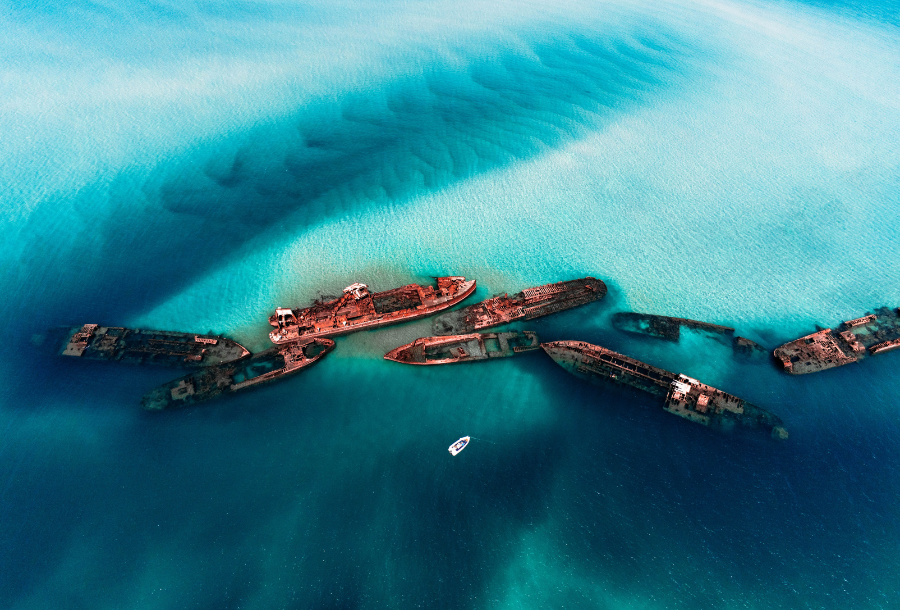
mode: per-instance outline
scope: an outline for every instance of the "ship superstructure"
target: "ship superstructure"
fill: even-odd
[[[818,372],[858,361],[870,355],[880,354],[900,348],[900,310],[884,307],[875,310],[875,314],[868,314],[860,318],[843,322],[837,329],[824,329],[785,344],[775,349],[774,355],[782,364],[786,372],[797,375]]]
[[[530,320],[602,299],[607,294],[607,287],[602,281],[592,277],[560,282],[526,289],[511,296],[504,294],[458,310],[444,314],[434,320],[433,329],[436,335],[452,335],[473,333],[487,328],[519,320]]]
[[[476,289],[476,282],[459,276],[436,278],[436,285],[411,284],[395,289],[371,294],[366,284],[355,283],[345,288],[341,297],[300,309],[278,308],[268,321],[277,329],[268,334],[274,344],[281,344],[318,337],[331,337],[417,319],[439,312],[460,302],[471,294]]]
[[[215,398],[219,396],[244,390],[294,374],[318,361],[334,348],[335,342],[329,339],[319,338],[308,341],[297,342],[271,348],[244,360],[206,368],[162,385],[145,395],[142,400],[143,407],[148,410],[160,410],[168,408],[178,408]]]
[[[569,372],[595,383],[610,381],[631,386],[664,398],[663,409],[690,421],[714,428],[729,430],[738,425],[766,430],[776,439],[786,439],[788,434],[780,418],[771,413],[744,400],[684,375],[673,373],[596,345],[577,341],[559,341],[542,344],[543,349],[559,364]]]
[[[387,360],[408,364],[425,365],[432,365],[479,361],[508,357],[522,353],[540,349],[540,342],[536,333],[529,331],[512,331],[501,333],[476,333],[461,335],[425,337],[403,346],[394,349],[383,357]]]
[[[244,359],[251,354],[248,350],[233,340],[219,336],[167,331],[159,331],[100,326],[96,324],[87,324],[70,330],[62,355],[90,359],[116,361],[127,363],[190,367],[211,366]]]

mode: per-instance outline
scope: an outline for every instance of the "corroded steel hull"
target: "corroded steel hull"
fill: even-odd
[[[592,277],[555,283],[527,289],[512,296],[502,295],[440,316],[434,320],[433,331],[435,335],[447,335],[466,334],[518,320],[530,320],[602,299],[607,294],[607,287],[602,281]]]
[[[610,381],[630,386],[666,398],[662,409],[695,423],[722,430],[730,430],[738,426],[766,430],[774,439],[785,440],[788,434],[780,418],[771,413],[744,400],[702,383],[692,378],[662,369],[598,346],[576,341],[559,341],[542,344],[542,348],[559,364],[572,374],[595,383]]]
[[[277,380],[299,372],[318,361],[334,348],[334,342],[329,339],[316,339],[311,341],[270,348],[245,360],[206,368],[162,385],[145,395],[142,400],[142,406],[148,410],[161,410],[169,408],[180,408],[244,390]]]
[[[218,365],[243,359],[251,355],[248,350],[233,340],[219,336],[167,331],[157,331],[116,327],[104,327],[94,324],[88,324],[70,330],[61,355],[97,360],[104,360],[138,364],[187,367],[191,368]]]
[[[358,283],[345,289],[344,297],[302,309],[292,309],[290,315],[283,315],[280,320],[277,313],[270,317],[270,324],[277,328],[269,334],[271,342],[278,344],[321,337],[332,337],[414,320],[435,314],[457,304],[472,294],[476,287],[476,282],[462,277],[437,277],[437,287],[412,284],[392,290],[370,294],[362,289],[350,290],[358,286],[368,288]]]
[[[442,336],[421,338],[411,343],[394,349],[383,357],[387,360],[414,365],[435,365],[482,361],[513,356],[517,354],[540,349],[539,339],[536,333],[528,331],[513,331],[504,333],[475,333],[464,335]]]
[[[774,350],[774,356],[783,366],[785,371],[793,375],[818,372],[856,362],[869,356],[896,350],[900,350],[900,309],[885,308],[876,309],[874,314],[868,314],[864,317],[843,322],[837,329],[825,329],[785,344]]]

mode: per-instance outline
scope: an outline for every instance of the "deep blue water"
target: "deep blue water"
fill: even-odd
[[[360,608],[452,606],[498,608],[890,608],[900,605],[900,391],[895,354],[818,375],[789,378],[767,361],[742,361],[717,342],[688,336],[678,346],[618,333],[608,323],[612,312],[634,310],[726,323],[767,348],[882,305],[900,306],[900,37],[893,3],[596,3],[584,0],[562,6],[493,2],[280,3],[272,2],[8,5],[1,14],[0,223],[0,337],[0,608]],[[87,322],[230,334],[253,350],[266,348],[267,316],[275,305],[297,305],[360,280],[379,290],[451,272],[477,278],[479,297],[590,274],[606,280],[611,292],[600,303],[532,323],[543,339],[585,339],[700,379],[773,411],[785,421],[791,439],[716,434],[662,412],[655,399],[626,388],[585,386],[540,354],[478,365],[421,370],[380,360],[385,351],[429,332],[429,321],[340,338],[334,354],[292,379],[191,410],[150,414],[139,410],[140,396],[177,373],[59,359],[50,328]],[[445,448],[464,434],[476,438],[456,459]]]

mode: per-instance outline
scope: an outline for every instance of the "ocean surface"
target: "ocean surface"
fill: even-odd
[[[76,0],[66,3],[4,2],[0,11],[0,558],[0,607],[11,609],[235,609],[308,608],[890,609],[900,606],[900,355],[892,354],[816,375],[789,378],[766,359],[738,360],[725,345],[691,335],[676,345],[617,332],[608,322],[618,310],[671,315],[725,324],[768,348],[881,306],[900,306],[900,9],[896,1],[576,0],[561,3],[466,0],[144,2]],[[583,339],[700,379],[777,413],[791,434],[782,444],[761,435],[716,433],[663,413],[657,399],[626,388],[585,385],[540,353],[478,365],[421,369],[382,361],[386,351],[430,332],[429,320],[345,337],[323,362],[286,381],[191,409],[153,414],[139,409],[142,394],[181,373],[60,358],[52,329],[86,323],[229,334],[255,352],[268,346],[266,318],[275,306],[297,306],[361,280],[377,291],[447,273],[477,278],[478,298],[591,274],[610,286],[603,301],[528,324],[546,340]],[[446,447],[464,434],[475,440],[454,459]]]

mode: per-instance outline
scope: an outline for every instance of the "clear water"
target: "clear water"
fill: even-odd
[[[428,2],[278,2],[9,4],[0,16],[0,211],[2,215],[0,451],[0,608],[362,608],[451,606],[497,608],[888,608],[900,605],[900,433],[896,354],[809,377],[788,378],[768,363],[735,361],[726,345],[694,336],[673,344],[618,333],[608,323],[611,312],[633,310],[723,323],[768,347],[880,305],[900,305],[900,31],[891,2],[572,2],[565,4],[433,0]],[[143,413],[138,400],[174,373],[55,358],[48,327],[88,322],[230,334],[254,351],[268,347],[266,318],[275,305],[296,305],[363,280],[378,290],[450,272],[478,278],[478,297],[589,274],[606,280],[611,292],[602,303],[530,324],[546,340],[582,338],[709,382],[779,414],[792,434],[789,442],[713,434],[662,412],[653,398],[621,388],[583,386],[539,353],[499,362],[424,370],[381,361],[381,354],[428,332],[428,321],[344,337],[322,362],[286,381],[183,412]],[[463,434],[476,438],[456,459],[445,448]]]

